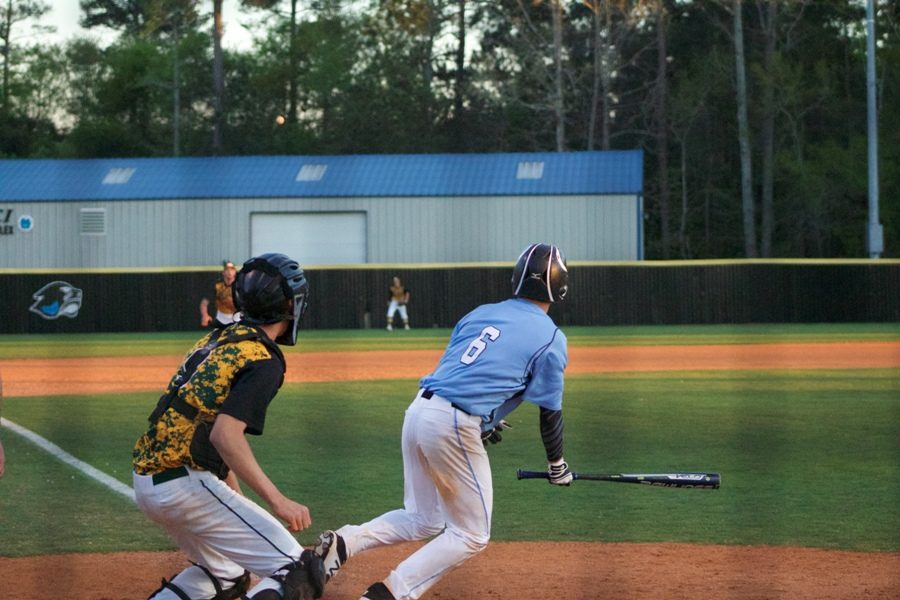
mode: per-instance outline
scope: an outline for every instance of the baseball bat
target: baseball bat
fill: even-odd
[[[665,487],[708,489],[719,489],[721,482],[720,473],[708,472],[676,473],[664,474],[630,474],[582,473],[572,472],[573,480],[604,481],[647,485]],[[549,474],[545,471],[532,471],[517,469],[517,479],[549,479]]]

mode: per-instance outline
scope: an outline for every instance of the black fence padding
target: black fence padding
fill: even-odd
[[[900,322],[900,264],[895,262],[833,263],[738,262],[643,266],[621,265],[571,267],[568,299],[551,307],[551,314],[559,325],[717,324],[766,323]],[[21,274],[0,274],[0,304],[4,307],[0,333],[171,331],[199,329],[199,302],[204,295],[213,301],[213,286],[218,273],[206,271],[177,271],[173,272]],[[412,294],[408,309],[413,328],[452,327],[461,316],[481,303],[501,301],[510,295],[511,267],[465,267],[457,268],[377,268],[308,270],[312,297],[302,327],[311,329],[384,328],[391,278],[398,275]],[[36,302],[33,294],[53,281],[63,281],[83,291],[78,316],[47,319],[28,309]]]

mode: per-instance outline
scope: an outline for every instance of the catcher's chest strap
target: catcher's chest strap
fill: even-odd
[[[246,328],[242,331],[235,332],[228,329],[218,329],[213,332],[208,342],[193,352],[184,363],[175,383],[168,395],[163,397],[157,410],[150,417],[150,422],[155,422],[168,408],[172,408],[177,412],[190,420],[194,420],[199,413],[199,409],[189,404],[178,395],[178,390],[185,384],[190,381],[199,366],[218,345],[229,344],[254,339],[264,342],[266,340],[259,331],[254,328]]]
[[[178,397],[178,392],[182,386],[190,380],[196,370],[217,345],[223,330],[215,329],[211,335],[209,340],[202,346],[198,348],[185,360],[169,387],[168,391],[160,397],[156,407],[147,420],[155,424],[169,408],[173,407],[176,411],[192,420],[197,416],[198,409],[187,404]]]
[[[191,420],[195,419],[199,413],[199,409],[189,404],[179,396],[175,396],[172,401],[170,407],[177,411],[180,414]]]

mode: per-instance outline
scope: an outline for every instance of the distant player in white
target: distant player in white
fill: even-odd
[[[395,276],[389,289],[389,301],[387,313],[387,324],[386,329],[389,331],[393,330],[393,325],[394,315],[399,312],[405,330],[410,330],[407,307],[410,297],[410,292],[402,284],[400,278]]]
[[[361,598],[376,600],[404,600],[419,598],[445,574],[486,547],[490,537],[493,497],[491,470],[485,446],[500,440],[499,432],[509,426],[504,417],[524,400],[540,406],[540,429],[547,458],[550,484],[568,486],[573,477],[563,457],[562,393],[567,357],[567,339],[547,314],[551,303],[563,300],[568,290],[568,273],[563,255],[555,245],[532,244],[519,256],[512,278],[513,299],[480,306],[462,318],[455,327],[445,352],[434,372],[421,379],[419,390],[406,412],[402,432],[402,450],[404,470],[404,507],[387,513],[361,525],[349,525],[319,534],[315,550],[324,560],[327,578],[333,576],[347,559],[373,547],[434,537],[431,541],[400,563],[385,579],[370,586]]]

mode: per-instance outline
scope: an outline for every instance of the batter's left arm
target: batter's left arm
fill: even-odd
[[[563,440],[564,424],[562,412],[562,399],[564,384],[564,372],[567,365],[567,344],[565,336],[557,329],[545,353],[536,361],[533,379],[529,388],[533,387],[543,392],[538,403],[540,407],[540,427],[542,440],[546,453],[548,464],[549,483],[557,485],[568,485],[573,479],[563,455]]]
[[[563,422],[561,410],[549,410],[542,407],[540,414],[542,439],[547,454],[548,466],[548,482],[554,485],[568,486],[574,478],[563,456]]]
[[[550,410],[540,407],[540,428],[542,440],[546,453],[548,463],[553,463],[563,458],[563,416],[561,410]]]

